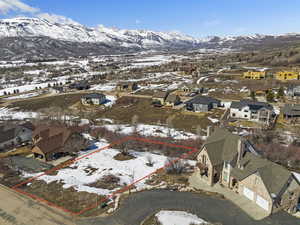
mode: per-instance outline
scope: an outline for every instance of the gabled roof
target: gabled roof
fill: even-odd
[[[248,99],[244,99],[239,101],[233,101],[231,104],[230,108],[241,109],[247,106],[251,109],[249,110],[259,110],[263,108],[265,108],[269,110],[273,110],[273,106],[270,104],[265,102],[261,102],[249,100]]]
[[[176,102],[176,100],[180,97],[178,95],[174,94],[169,94],[167,98],[166,99],[167,102]]]
[[[261,157],[248,152],[246,152],[244,156],[240,162],[241,168],[236,167],[232,169],[232,175],[239,180],[243,180],[252,174],[256,173],[260,176],[270,195],[273,194],[278,195],[285,185],[291,176],[291,172],[285,168],[279,165]]]
[[[38,136],[39,137],[42,138],[37,142],[36,146],[44,153],[55,152],[63,152],[64,150],[63,148],[65,144],[69,138],[73,133],[71,130],[66,127],[60,126],[48,126],[44,125],[37,128],[34,132],[33,136],[36,140]]]
[[[89,99],[100,99],[105,98],[105,95],[101,93],[92,93],[82,96],[82,98]]]
[[[4,126],[0,126],[0,143],[8,141],[13,139],[17,136],[19,132],[22,128],[26,128],[30,130],[33,130],[34,128],[33,124],[29,122],[25,122],[25,123],[15,125],[13,124],[8,125]]]
[[[295,116],[300,116],[300,104],[285,104],[285,105],[282,109],[282,113],[286,115]]]
[[[154,93],[153,96],[155,98],[166,98],[168,94],[168,92],[158,91]]]
[[[207,105],[215,103],[215,104],[219,104],[222,102],[219,100],[211,97],[198,95],[186,102],[186,104],[200,104]]]
[[[232,161],[235,157],[237,153],[238,146],[239,140],[242,138],[237,135],[233,134],[227,130],[225,129],[220,128],[216,128],[212,135],[208,137],[203,147],[207,148],[206,149],[212,164],[215,165],[221,164],[225,161]]]

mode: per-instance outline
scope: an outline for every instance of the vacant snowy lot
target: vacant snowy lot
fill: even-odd
[[[158,169],[164,166],[167,160],[166,156],[144,152],[137,152],[133,150],[129,152],[133,159],[119,161],[113,157],[117,156],[121,151],[111,148],[96,152],[71,164],[69,167],[59,170],[56,175],[43,175],[37,179],[47,182],[45,183],[57,182],[63,184],[62,188],[67,189],[72,187],[79,192],[85,192],[97,194],[103,196],[107,196],[112,194],[119,189],[132,183],[154,172]],[[114,188],[107,188],[95,185],[95,184],[108,176],[112,176],[116,178]],[[148,186],[145,179],[135,184],[136,190],[142,190]],[[109,144],[104,140],[96,144],[98,149]],[[24,174],[25,177],[32,177],[40,174]],[[146,165],[150,157],[153,164],[152,166]],[[82,156],[93,151],[85,151],[80,154]],[[194,165],[195,161],[188,161],[189,164]]]

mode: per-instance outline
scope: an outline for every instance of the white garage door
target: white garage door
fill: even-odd
[[[260,206],[262,208],[268,211],[269,209],[269,202],[263,198],[261,196],[257,195],[256,204]]]
[[[249,189],[245,187],[244,186],[243,192],[244,196],[245,196],[249,199],[253,201],[254,199],[254,192]]]

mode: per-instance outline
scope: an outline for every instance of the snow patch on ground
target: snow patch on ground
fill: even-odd
[[[107,102],[104,104],[106,107],[110,107],[114,105],[117,99],[115,96],[107,95],[106,96]]]
[[[135,131],[144,136],[150,136],[165,137],[169,137],[169,136],[175,139],[195,139],[198,137],[194,134],[182,131],[179,131],[175,129],[161,126],[151,125],[142,124],[138,124]],[[105,128],[111,131],[118,132],[123,134],[130,135],[134,132],[134,126],[128,125],[104,125]]]
[[[38,116],[38,113],[34,112],[25,112],[15,111],[12,109],[4,108],[0,108],[0,118],[4,120],[7,119],[18,120],[22,120],[26,119],[35,118]]]
[[[171,211],[163,210],[161,211],[155,215],[160,223],[163,225],[181,225],[200,224],[206,223],[204,220],[193,214],[182,211]]]
[[[213,123],[218,123],[219,121],[219,119],[215,119],[215,118],[208,117],[209,120]]]

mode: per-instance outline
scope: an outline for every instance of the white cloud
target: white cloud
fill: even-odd
[[[69,24],[74,24],[78,25],[79,23],[71,19],[64,16],[53,14],[45,13],[41,13],[35,16],[39,17],[37,18],[45,19],[52,23],[56,23]]]
[[[24,3],[19,0],[0,0],[0,14],[6,14],[11,11],[23,12],[30,13],[35,13],[39,11],[39,9],[37,8],[32,7]]]
[[[136,24],[141,24],[141,20],[137,19],[135,21]]]
[[[203,24],[204,26],[209,27],[217,26],[221,24],[221,22],[222,21],[216,19],[212,20],[204,21]]]

